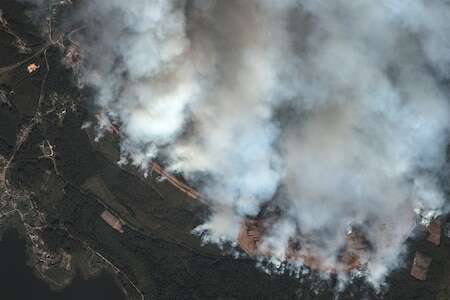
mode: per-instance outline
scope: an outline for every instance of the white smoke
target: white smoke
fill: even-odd
[[[346,242],[346,232],[353,227],[362,227],[373,249],[367,266],[369,279],[378,284],[396,264],[404,242],[415,222],[415,211],[428,218],[440,213],[445,202],[437,176],[446,161],[445,152],[448,141],[449,118],[448,95],[444,83],[450,76],[450,6],[445,0],[318,1],[308,0],[127,0],[91,0],[83,13],[100,24],[89,36],[82,37],[82,43],[92,59],[85,72],[85,81],[98,88],[97,105],[102,113],[121,125],[123,158],[145,169],[151,160],[161,156],[170,170],[181,173],[192,185],[199,187],[211,206],[211,216],[196,231],[206,232],[209,240],[216,242],[236,242],[241,222],[248,217],[256,217],[266,202],[280,209],[280,216],[266,232],[261,246],[276,259],[285,260],[289,242],[299,235],[313,237],[307,246],[318,256],[333,266]]]

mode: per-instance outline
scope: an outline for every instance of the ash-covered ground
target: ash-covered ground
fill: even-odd
[[[358,279],[341,289],[334,278],[323,280],[313,271],[297,276],[288,273],[269,275],[251,258],[242,253],[239,259],[234,258],[231,251],[219,249],[213,245],[202,245],[200,238],[191,234],[191,230],[201,224],[208,210],[201,202],[195,201],[166,181],[159,181],[156,173],[145,179],[137,169],[117,165],[120,155],[118,136],[109,133],[97,143],[94,130],[83,125],[97,120],[91,108],[93,93],[88,87],[80,87],[75,73],[76,57],[68,56],[72,43],[71,36],[84,25],[76,24],[69,29],[59,25],[58,20],[65,17],[64,6],[50,6],[40,12],[40,28],[32,19],[37,17],[27,4],[10,0],[4,0],[0,5],[0,168],[0,219],[2,228],[15,225],[26,239],[30,264],[35,268],[37,276],[56,289],[62,289],[70,284],[77,272],[88,278],[105,271],[113,273],[129,299],[337,299],[450,299],[450,240],[446,225],[446,218],[442,218],[440,246],[428,241],[425,229],[417,226],[415,236],[407,241],[408,253],[401,267],[389,275],[386,286],[377,291]],[[420,251],[432,260],[425,281],[419,281],[409,274],[416,251]],[[121,232],[112,228],[100,217],[106,209],[121,223]]]

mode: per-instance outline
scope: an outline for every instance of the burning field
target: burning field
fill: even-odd
[[[94,0],[77,2],[76,12],[66,23],[75,24],[83,22],[83,27],[71,36],[83,61],[78,74],[81,83],[96,89],[95,111],[99,116],[99,136],[114,123],[121,138],[121,164],[131,164],[141,168],[144,174],[155,171],[194,198],[204,201],[210,210],[205,222],[192,230],[207,243],[238,246],[250,255],[269,261],[274,269],[307,267],[336,275],[344,281],[352,274],[362,274],[375,286],[382,284],[387,274],[401,264],[405,242],[417,224],[427,224],[447,212],[446,187],[448,169],[446,153],[450,121],[448,81],[450,77],[450,9],[447,1],[390,1],[234,0],[157,0],[149,1]],[[189,186],[169,174],[184,178]],[[160,161],[165,170],[152,161]]]

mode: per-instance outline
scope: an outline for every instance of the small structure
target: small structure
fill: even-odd
[[[40,67],[40,66],[34,63],[30,64],[27,67],[28,74],[29,72],[30,74],[37,71]]]
[[[426,280],[427,274],[427,272],[431,263],[432,259],[417,251],[414,259],[410,274],[415,278],[422,281]]]
[[[123,225],[122,221],[110,213],[109,211],[105,210],[106,211],[102,212],[101,217],[104,221],[114,229],[119,232],[122,233],[124,233],[124,231],[122,227]]]

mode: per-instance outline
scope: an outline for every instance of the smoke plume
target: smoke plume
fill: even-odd
[[[364,233],[371,250],[366,262],[368,278],[377,284],[398,262],[403,245],[418,217],[425,222],[442,212],[445,202],[439,177],[446,160],[449,123],[448,91],[446,83],[450,77],[450,7],[446,0],[421,1],[382,0],[378,1],[244,0],[90,0],[81,8],[83,17],[94,24],[78,39],[90,58],[85,68],[84,81],[98,90],[96,103],[102,115],[121,126],[123,159],[145,170],[152,159],[161,158],[170,171],[181,174],[191,185],[200,189],[210,206],[211,214],[204,224],[195,229],[208,241],[218,243],[237,242],[242,222],[268,213],[266,208],[271,207],[277,213],[266,226],[259,250],[275,260],[286,260],[291,241],[301,238],[304,247],[331,266],[337,265],[348,234],[357,228]]]

